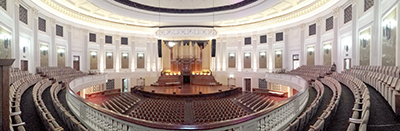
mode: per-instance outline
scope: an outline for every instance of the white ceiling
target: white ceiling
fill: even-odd
[[[145,5],[156,7],[168,8],[181,9],[191,9],[208,8],[222,6],[235,4],[240,2],[244,0],[129,0],[131,1],[139,3]]]

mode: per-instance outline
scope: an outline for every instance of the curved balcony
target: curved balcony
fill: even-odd
[[[191,125],[161,123],[150,121],[148,121],[116,113],[100,107],[88,101],[75,93],[87,87],[106,83],[107,74],[101,74],[99,75],[92,75],[80,77],[73,80],[68,85],[68,90],[66,96],[68,105],[71,110],[80,121],[90,129],[95,130],[110,130],[114,129],[123,130],[192,130],[267,130],[279,130],[283,129],[301,113],[307,104],[309,94],[308,91],[308,82],[297,76],[282,74],[267,74],[266,77],[267,82],[281,84],[295,89],[299,92],[291,97],[271,107],[239,118],[210,123]]]

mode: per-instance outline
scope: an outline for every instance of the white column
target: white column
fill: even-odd
[[[146,38],[146,52],[144,56],[145,58],[145,67],[146,71],[150,72],[152,68],[151,65],[151,54],[153,54],[151,48],[151,43],[149,39],[150,38]]]
[[[105,41],[105,37],[104,33],[100,32],[102,33],[97,33],[97,38],[98,38],[97,42],[99,45],[99,53],[97,55],[99,59],[99,69],[101,73],[103,73],[106,67],[104,66],[106,66],[105,61],[105,56],[104,47]]]
[[[299,53],[300,61],[300,65],[306,65],[306,58],[307,54],[306,56],[305,45],[305,32],[306,24],[301,24],[300,27],[300,55]]]
[[[66,55],[66,65],[64,66],[73,68],[73,64],[72,66],[73,61],[72,58],[73,58],[72,53],[72,28],[74,28],[70,25],[66,25],[67,29],[67,43],[65,57]]]
[[[358,0],[352,0],[352,44],[351,48],[352,60],[352,66],[355,65],[359,65],[359,55],[357,54],[358,44],[359,39],[358,36],[358,29],[357,22],[358,20],[357,13],[358,15],[357,10],[356,1]],[[379,19],[377,19],[373,21],[379,21]],[[372,44],[372,48],[374,48],[374,44]],[[376,5],[373,6],[376,7]],[[375,60],[377,60],[376,58]]]
[[[134,72],[136,68],[136,60],[135,62],[136,58],[136,57],[135,40],[134,42],[135,38],[136,37],[130,37],[129,41],[129,45],[131,45],[131,51],[130,55],[131,61],[130,68],[132,72]]]
[[[291,69],[290,66],[291,65],[290,62],[291,64],[290,57],[291,59],[289,49],[290,48],[289,45],[289,40],[290,28],[286,28],[285,30],[284,28],[284,47],[282,55],[283,59],[282,63],[283,69],[289,70]]]
[[[244,63],[243,65],[243,61],[242,46],[243,42],[242,41],[243,37],[239,36],[238,35],[236,39],[237,41],[237,55],[236,53],[237,61],[237,69],[239,72],[242,71],[243,67]]]
[[[13,33],[13,37],[12,42],[14,46],[14,50],[13,53],[15,61],[14,60],[13,67],[18,68],[20,68],[20,44],[19,31],[20,33],[19,26],[19,10],[20,0],[15,0],[14,3],[14,14]]]
[[[275,61],[274,63],[274,58],[275,52],[273,50],[273,45],[275,42],[273,38],[274,38],[274,33],[270,32],[267,34],[268,40],[267,39],[268,48],[267,46],[268,50],[268,67],[270,70],[274,69],[275,65],[274,66]]]
[[[116,35],[114,39],[115,41],[115,51],[114,56],[115,54],[114,67],[116,68],[114,68],[116,72],[120,72],[121,66],[121,50],[120,52],[121,48],[120,50],[121,42],[121,37],[118,35]]]
[[[56,57],[57,55],[55,39],[56,35],[55,36],[56,31],[56,27],[55,29],[56,24],[56,20],[54,18],[50,18],[50,39],[49,50],[48,48],[49,52],[49,67],[53,67],[57,66],[57,57]]]
[[[151,38],[151,52],[152,50],[151,57],[152,55],[151,59],[152,71],[154,72],[158,71],[157,68],[158,60],[158,56],[157,52],[158,54],[157,43],[157,39],[155,38]]]
[[[338,41],[339,41],[338,35],[339,29],[339,24],[338,20],[339,8],[335,8],[332,12],[333,16],[333,30],[334,36],[332,44],[332,62],[336,64],[337,66],[339,61],[340,62],[341,61],[339,55],[341,55],[343,54],[340,54],[341,46],[340,46]]]
[[[253,35],[252,38],[252,45],[253,49],[251,54],[252,58],[251,63],[252,61],[252,67],[254,72],[257,72],[258,68],[259,62],[257,58],[259,57],[258,49],[259,41],[258,37],[257,36],[259,35]]]
[[[32,37],[32,41],[30,47],[28,48],[29,50],[29,54],[30,56],[28,64],[29,66],[29,72],[32,73],[36,73],[36,67],[40,67],[40,57],[39,53],[40,53],[39,49],[38,36],[38,10],[33,8],[32,10],[33,18],[33,24]]]
[[[317,18],[315,22],[316,22],[316,36],[317,40],[315,52],[315,65],[322,65],[323,63],[323,56],[322,58],[323,54],[322,44],[321,37],[321,18]]]
[[[374,0],[374,7],[373,5],[374,10],[373,14],[374,20],[372,32],[373,32],[371,38],[372,38],[371,47],[371,55],[370,59],[371,65],[381,66],[382,64],[382,44],[381,37],[382,23],[381,25],[382,18],[380,14],[382,12],[380,7],[381,5],[381,1],[379,0]],[[352,10],[354,11],[354,9]],[[354,12],[352,13],[354,14]],[[384,15],[383,13],[382,15]],[[355,2],[354,3],[355,5]]]
[[[84,28],[82,32],[84,36],[83,41],[83,49],[81,57],[80,66],[80,70],[85,72],[90,70],[90,58],[88,46],[89,44],[89,37],[88,30]],[[100,53],[96,54],[99,56]]]

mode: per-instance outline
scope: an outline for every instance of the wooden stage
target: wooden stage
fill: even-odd
[[[201,94],[214,94],[229,91],[233,89],[236,89],[237,87],[232,88],[232,89],[227,86],[205,86],[197,85],[183,84],[185,85],[171,86],[147,86],[143,87],[141,91],[147,92],[151,92],[157,94],[162,94],[169,95],[173,94],[176,95],[199,95],[201,91]]]

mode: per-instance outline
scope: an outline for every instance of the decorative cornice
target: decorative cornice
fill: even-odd
[[[334,8],[336,9],[333,9],[332,13],[334,18],[336,18],[340,15],[339,14],[340,9],[338,8]]]
[[[159,29],[155,34],[155,35],[165,39],[165,38],[169,38],[184,37],[184,38],[191,37],[200,38],[198,37],[204,38],[208,38],[213,37],[217,35],[217,33],[214,29],[208,28],[174,28],[172,29]]]
[[[285,28],[284,31],[285,34],[289,34],[291,29],[292,28]]]
[[[34,19],[38,19],[38,16],[39,12],[36,8],[32,8],[32,14],[34,18]]]
[[[74,26],[72,26],[68,24],[66,26],[67,31],[70,32],[71,32],[71,31],[73,27]]]
[[[50,25],[53,27],[57,26],[56,25],[56,21],[57,22],[54,18],[49,18]]]
[[[321,17],[317,17],[319,18],[315,19],[315,22],[317,26],[321,25],[322,18]]]
[[[84,34],[85,35],[89,35],[89,31],[86,29],[82,29],[82,31]]]
[[[299,26],[301,30],[305,30],[307,26],[307,25],[303,23],[304,24],[300,24]]]

